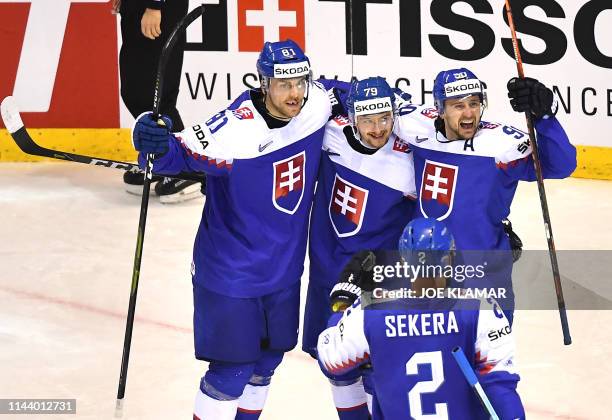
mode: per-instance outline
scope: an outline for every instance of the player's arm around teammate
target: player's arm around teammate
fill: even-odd
[[[139,118],[133,133],[134,147],[140,151],[141,165],[147,153],[155,154],[154,170],[161,173],[204,172],[210,174],[202,220],[196,237],[191,270],[194,300],[194,341],[196,358],[211,362],[200,382],[195,401],[194,419],[256,419],[261,414],[273,374],[285,354],[297,344],[299,320],[300,279],[303,271],[309,215],[320,158],[324,127],[330,116],[332,107],[328,93],[322,85],[312,81],[310,61],[296,43],[290,40],[265,44],[256,64],[262,81],[261,88],[244,92],[228,108],[178,134],[170,134],[171,121],[164,117],[162,126],[147,113]]]
[[[507,124],[481,121],[488,104],[485,86],[469,69],[460,68],[441,71],[435,78],[433,91],[435,108],[431,108],[425,105],[415,105],[404,102],[400,107],[398,120],[394,128],[395,133],[417,147],[427,147],[427,143],[420,144],[429,137],[443,143],[459,141],[462,145],[461,150],[456,145],[436,148],[436,150],[467,155],[469,150],[476,151],[476,155],[494,157],[499,168],[505,171],[512,180],[535,181],[535,172],[531,155],[532,150],[527,133]],[[556,116],[557,104],[552,91],[536,79],[528,78],[523,79],[513,78],[506,84],[511,107],[517,112],[530,112],[534,118],[544,178],[566,178],[576,169],[576,150]],[[484,145],[477,144],[481,138],[490,142]]]

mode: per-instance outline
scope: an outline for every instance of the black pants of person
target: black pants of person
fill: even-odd
[[[148,39],[141,32],[141,19],[145,10],[145,2],[141,0],[123,0],[121,12],[121,29],[122,43],[119,59],[119,64],[121,84],[121,96],[125,105],[131,114],[135,118],[144,112],[152,110],[155,85],[158,63],[162,48],[175,26],[188,13],[188,0],[169,0],[162,5],[161,16],[161,35],[155,40]],[[182,131],[185,127],[176,106],[182,70],[184,47],[186,39],[184,31],[175,45],[167,64],[164,77],[162,97],[160,105],[161,113],[169,116],[173,123],[173,132]]]

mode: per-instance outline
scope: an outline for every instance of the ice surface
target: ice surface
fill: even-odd
[[[113,418],[139,213],[140,198],[124,193],[120,171],[68,163],[0,164],[0,398],[77,398],[77,415],[48,416],[44,419],[98,419]],[[124,419],[191,419],[193,400],[205,364],[194,359],[191,329],[192,299],[189,271],[193,239],[199,222],[202,203],[200,199],[178,205],[161,205],[153,196],[149,211],[125,403]],[[569,311],[569,317],[574,345],[563,347],[558,313],[554,311],[519,311],[515,317],[519,365],[522,378],[519,388],[530,419],[570,418],[575,419],[608,419],[611,403],[600,394],[609,388],[612,369],[609,360],[612,353],[612,311]],[[556,244],[559,249],[612,249],[612,182],[571,179],[546,182]],[[327,384],[313,360],[298,349],[288,354],[275,375],[262,419],[337,419]],[[535,184],[522,184],[516,196],[511,218],[527,249],[547,249]],[[609,282],[609,277],[592,280],[594,285]],[[22,415],[20,419],[41,417]],[[550,294],[555,293],[550,279]]]

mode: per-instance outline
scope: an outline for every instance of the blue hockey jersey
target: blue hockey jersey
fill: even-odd
[[[395,249],[403,228],[412,218],[416,196],[412,155],[408,144],[393,134],[385,146],[377,150],[372,149],[370,154],[357,151],[351,145],[349,139],[355,140],[349,120],[344,116],[337,116],[327,124],[323,144],[323,153],[311,219],[309,246],[310,268],[310,281],[331,289],[337,281],[340,273],[350,258],[359,250]]]
[[[321,333],[318,344],[318,353],[321,364],[332,373],[341,374],[370,362],[376,399],[372,419],[394,419],[435,417],[441,419],[472,420],[489,418],[461,372],[452,355],[452,350],[457,346],[461,347],[472,364],[484,389],[501,419],[524,418],[524,409],[515,388],[519,379],[514,359],[515,345],[510,326],[494,301],[407,299],[374,304],[362,309],[359,300],[345,312],[339,323]]]
[[[423,105],[404,104],[399,109],[399,117],[394,127],[396,134],[410,143],[413,152],[418,198],[418,217],[431,217],[445,222],[455,237],[457,248],[465,250],[507,250],[510,246],[501,221],[509,215],[510,207],[519,180],[532,181],[536,179],[528,135],[517,128],[499,123],[483,122],[474,139],[450,141],[434,129],[434,121],[438,115],[436,109]],[[544,178],[563,178],[569,176],[576,167],[576,151],[557,119],[553,118],[536,120],[535,127],[537,132],[540,156]]]
[[[194,282],[217,293],[235,297],[258,297],[286,288],[298,282],[302,274],[306,248],[308,221],[320,159],[324,128],[331,114],[331,103],[328,93],[321,84],[315,82],[309,90],[308,100],[299,114],[283,127],[270,129],[253,104],[249,91],[242,94],[229,108],[218,113],[206,121],[174,135],[169,152],[154,161],[154,170],[160,174],[175,174],[181,172],[207,172],[207,196],[201,221],[194,245],[192,272]]]

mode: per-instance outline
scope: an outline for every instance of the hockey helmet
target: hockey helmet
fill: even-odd
[[[453,236],[450,232],[446,225],[442,222],[432,218],[416,218],[407,224],[400,237],[398,247],[400,255],[406,262],[412,265],[440,265],[444,266],[452,264],[452,256],[455,250],[455,244]]]
[[[361,80],[352,81],[346,105],[350,121],[354,124],[357,116],[391,111],[394,116],[396,109],[394,92],[383,77],[371,77]]]
[[[477,78],[473,72],[466,68],[459,68],[442,71],[435,78],[433,90],[434,101],[439,114],[443,114],[445,100],[452,98],[466,98],[473,95],[478,95],[485,109],[487,105],[486,84]]]
[[[310,77],[311,73],[310,61],[299,45],[289,38],[287,41],[271,42],[265,42],[256,64],[257,70],[262,79],[277,78],[292,78],[304,76]]]

